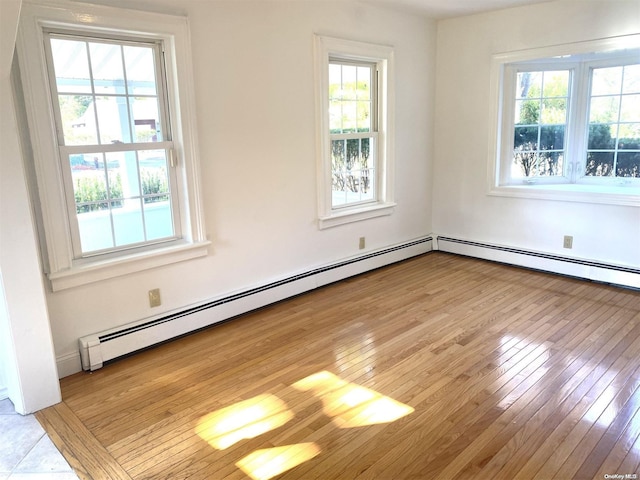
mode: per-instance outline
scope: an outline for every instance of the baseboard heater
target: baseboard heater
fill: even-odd
[[[640,289],[640,268],[636,268],[578,258],[497,245],[471,241],[443,236],[436,236],[434,249],[441,251],[494,261],[539,270],[636,289]]]
[[[92,371],[102,367],[103,363],[237,316],[276,302],[352,276],[428,252],[432,250],[432,237],[429,236],[362,255],[285,278],[263,285],[232,294],[155,318],[150,318],[120,327],[80,338],[79,345],[82,369]]]

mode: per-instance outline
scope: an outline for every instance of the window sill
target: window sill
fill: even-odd
[[[526,198],[600,204],[632,206],[640,206],[640,188],[625,186],[612,186],[581,184],[548,184],[538,185],[512,185],[494,186],[487,194],[497,196]]]
[[[195,243],[188,243],[184,242],[142,253],[138,252],[107,260],[98,260],[81,265],[75,265],[70,269],[47,274],[53,291],[58,291],[137,272],[170,264],[205,256],[208,254],[209,240]]]
[[[377,217],[390,215],[393,213],[396,203],[380,203],[363,207],[345,209],[332,211],[330,215],[319,218],[319,228],[323,229]]]

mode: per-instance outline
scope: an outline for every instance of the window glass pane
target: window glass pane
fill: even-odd
[[[566,98],[555,98],[553,99],[544,99],[543,104],[541,118],[540,122],[543,124],[562,124],[566,123],[566,116],[567,112],[566,107]]]
[[[329,99],[338,99],[342,98],[341,86],[342,82],[342,72],[341,65],[337,64],[329,64]]]
[[[168,170],[165,150],[153,150],[151,151],[142,151],[138,152],[138,156],[140,165],[142,189],[142,194],[146,196],[153,195],[165,194],[169,192],[169,185]]]
[[[562,150],[564,147],[564,132],[565,128],[564,125],[556,125],[552,126],[542,126],[540,130],[540,150]]]
[[[350,65],[342,65],[342,99],[355,100],[357,97],[357,67]]]
[[[614,153],[606,152],[589,152],[587,156],[587,160],[585,172],[585,176],[613,176],[614,157]]]
[[[345,133],[352,133],[356,131],[357,120],[357,109],[355,101],[342,101],[342,131]]]
[[[375,176],[374,139],[370,138],[358,138],[354,139],[332,140],[332,201],[334,207],[357,202],[370,201],[375,199]]]
[[[330,101],[329,111],[330,133],[342,133],[342,102],[338,101]]]
[[[127,78],[128,93],[131,95],[156,95],[157,91],[155,76],[155,65],[153,49],[149,47],[125,46],[123,47]]]
[[[589,120],[590,123],[594,123],[617,122],[618,120],[620,97],[618,96],[605,96],[603,97],[596,97],[592,98],[590,103]]]
[[[640,93],[640,65],[628,65],[624,67],[623,93]]]
[[[59,95],[58,100],[60,109],[64,139],[65,145],[96,145],[98,141],[96,126],[95,109],[91,96],[75,95]]]
[[[611,149],[615,148],[615,138],[612,138],[612,125],[604,124],[589,124],[588,150],[594,150]],[[615,134],[615,128],[613,130]]]
[[[608,68],[597,68],[593,70],[592,80],[591,95],[594,96],[601,95],[620,94],[622,85],[622,75],[623,67],[610,67]]]
[[[109,249],[114,247],[112,232],[111,219],[110,212],[107,201],[97,205],[97,209],[93,211],[78,214],[77,217],[82,251],[86,253],[91,252]]]
[[[147,240],[155,240],[163,238],[169,238],[174,236],[173,228],[172,215],[170,204],[170,200],[168,195],[156,195],[158,196],[146,197],[144,200],[144,215]]]
[[[616,176],[621,177],[629,177],[640,178],[640,152],[620,152],[618,154],[616,166]]]
[[[543,78],[543,97],[567,97],[569,84],[569,71],[565,70],[560,71],[545,71]]]
[[[373,183],[374,179],[373,170],[366,169],[359,172],[360,196],[359,201],[370,201],[374,200],[374,196]]]
[[[332,154],[332,206],[338,206],[346,204],[346,184],[344,172],[346,165],[345,157],[346,149],[346,140],[340,139],[342,140],[331,140]]]
[[[76,208],[77,213],[81,213],[88,212],[100,209],[102,205],[100,202],[108,199],[107,192],[106,170],[102,153],[90,153],[69,156]]]
[[[540,153],[538,169],[537,175],[542,176],[555,176],[563,174],[563,152],[544,152]]]
[[[540,115],[540,100],[516,100],[515,121],[516,124],[529,125],[534,125],[538,124]]]
[[[372,68],[360,66],[361,67],[357,67],[358,85],[357,93],[357,97],[362,100],[371,100],[371,82]]]
[[[343,205],[347,202],[346,195],[346,181],[345,177],[346,163],[346,139],[331,140],[332,154],[332,206],[338,206]]]
[[[142,242],[145,240],[142,211],[141,198],[129,199],[118,202],[112,202],[111,205],[115,242],[115,246],[124,246]]]
[[[120,199],[131,198],[140,196],[140,190],[138,174],[137,157],[135,150],[126,152],[111,152],[106,154],[107,162],[107,168],[109,175],[109,192],[111,200]]]
[[[92,91],[89,71],[89,67],[86,42],[52,38],[51,43],[52,53],[58,93],[91,93]]]
[[[342,140],[331,140],[332,154],[332,171],[342,171],[345,167],[345,153],[346,141],[341,139]]]
[[[125,89],[122,54],[120,45],[109,44],[105,43],[89,43],[91,63],[95,94],[126,94]]]
[[[538,98],[541,96],[542,86],[542,77],[541,72],[519,72],[517,75],[517,87],[516,98]]]
[[[514,147],[518,150],[528,151],[531,150],[536,150],[538,145],[538,127],[534,126],[534,127],[515,127],[514,143]]]
[[[97,106],[98,122],[98,127],[100,138],[100,144],[123,143],[131,143],[131,134],[127,98],[126,96],[103,96],[95,98],[95,102]]]
[[[640,149],[640,123],[632,123],[630,124],[624,124],[620,125],[618,131],[619,141],[618,148],[623,149]]]
[[[622,99],[620,113],[620,121],[625,122],[640,122],[640,94],[634,94],[632,95],[626,95],[622,96]]]
[[[373,139],[365,138],[360,140],[360,149],[358,162],[359,172],[359,183],[360,201],[369,201],[374,199],[375,195],[374,182],[375,178],[374,159],[371,148],[374,141]]]
[[[371,106],[369,101],[357,101],[357,132],[366,132],[370,131],[371,127],[370,118],[370,110]]]
[[[339,207],[347,204],[347,196],[345,176],[343,172],[338,171],[334,171],[332,174],[332,207]]]
[[[372,148],[375,141],[373,138],[362,138],[360,148],[360,162],[361,168],[366,169],[372,170],[374,167],[374,155],[375,149]]]
[[[102,153],[89,153],[87,154],[70,155],[69,159],[71,170],[79,232],[82,249],[86,252],[101,250],[114,247],[111,232],[111,219],[107,200],[107,185],[104,158]]]
[[[536,173],[536,167],[538,158],[536,152],[526,152],[514,151],[514,160],[511,171],[511,177],[518,178],[534,176]]]
[[[130,97],[134,128],[134,142],[154,142],[163,140],[160,125],[157,97]]]

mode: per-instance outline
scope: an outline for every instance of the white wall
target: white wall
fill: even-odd
[[[164,11],[187,11],[191,26],[203,190],[207,229],[213,245],[208,257],[54,293],[49,292],[47,297],[56,354],[66,373],[80,368],[77,352],[79,337],[210,299],[362,253],[358,248],[358,237],[366,236],[367,250],[379,249],[431,233],[431,155],[436,27],[433,21],[349,2],[277,1],[216,2],[164,0],[160,3],[127,2],[136,6],[160,8]],[[396,77],[396,210],[393,215],[320,231],[316,224],[316,116],[314,100],[313,33],[390,45],[395,48]],[[150,310],[147,301],[147,290],[160,287],[164,305]]]
[[[433,206],[433,231],[440,235],[588,259],[640,268],[640,208],[569,202],[497,197],[487,195],[487,164],[489,148],[490,106],[489,102],[491,54],[589,40],[640,32],[640,9],[637,1],[564,0],[555,2],[442,21],[438,25],[437,79]],[[565,234],[574,235],[573,250],[564,250],[562,240]]]
[[[0,360],[2,364],[4,387],[17,412],[26,414],[56,403],[61,399],[38,253],[38,249],[27,188],[25,172],[21,158],[20,140],[10,73],[20,1],[0,1],[0,100],[0,172]]]

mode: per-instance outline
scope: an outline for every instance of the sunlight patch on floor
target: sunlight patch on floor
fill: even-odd
[[[248,455],[236,463],[236,466],[254,480],[267,480],[309,460],[320,454],[321,450],[319,446],[314,443],[303,443],[258,450]]]
[[[310,391],[323,402],[323,410],[326,415],[332,418],[335,425],[341,428],[350,428],[392,422],[413,412],[413,408],[372,390],[343,380],[328,371],[323,371],[305,378],[293,384],[294,388],[303,391]]]
[[[372,390],[341,379],[328,371],[321,371],[296,382],[291,386],[299,391],[308,392],[323,403],[322,412],[332,419],[333,425],[340,428],[351,428],[392,422],[413,412],[413,408]],[[284,401],[272,394],[262,394],[226,407],[206,415],[199,420],[195,429],[196,434],[215,449],[224,450],[243,440],[253,438],[281,427],[294,418],[295,414]],[[301,443],[257,450],[238,461],[235,465],[254,480],[267,480],[313,458],[322,452],[322,448],[315,443]]]
[[[284,402],[274,395],[268,394],[263,394],[247,400],[239,402],[205,416],[197,424],[196,433],[213,447],[220,450],[225,449],[244,439],[253,438],[286,424],[294,415]]]

